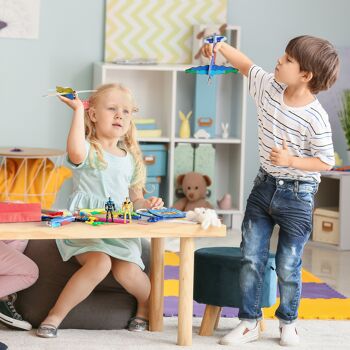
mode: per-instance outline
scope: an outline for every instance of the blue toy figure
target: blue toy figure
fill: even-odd
[[[115,222],[113,220],[113,211],[117,210],[116,209],[114,201],[113,201],[110,196],[108,200],[105,204],[106,218],[106,222],[108,222],[108,219],[110,213],[111,218],[111,222]]]

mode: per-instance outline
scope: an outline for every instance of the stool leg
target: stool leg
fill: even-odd
[[[218,327],[219,322],[221,315],[222,308],[220,306],[220,308],[217,314],[216,321],[214,326],[214,330],[216,330]]]
[[[215,326],[218,322],[218,317],[220,317],[221,307],[217,306],[210,305],[206,305],[206,306],[199,333],[199,335],[204,336],[209,336],[213,335],[214,328]]]

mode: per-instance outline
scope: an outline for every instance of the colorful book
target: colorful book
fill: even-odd
[[[136,126],[137,130],[150,130],[157,129],[157,128],[156,124],[152,123],[153,124],[137,124]]]
[[[153,118],[134,118],[134,122],[136,125],[143,124],[155,124],[156,122],[157,121]]]
[[[137,130],[137,137],[142,138],[153,138],[160,137],[162,133],[162,130],[160,129],[154,129],[152,130]]]

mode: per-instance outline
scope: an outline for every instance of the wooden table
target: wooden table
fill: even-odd
[[[40,222],[31,222],[27,223],[0,223],[0,239],[4,240],[19,239],[77,239],[100,238],[132,238],[136,237],[151,238],[151,283],[150,308],[150,331],[163,331],[164,287],[164,238],[171,237],[180,237],[180,261],[179,284],[178,329],[177,345],[192,346],[193,289],[194,253],[194,238],[205,237],[226,237],[226,227],[211,227],[207,230],[203,230],[199,224],[187,224],[175,222],[160,222],[143,225],[138,223],[92,226],[82,223],[73,223],[57,228],[51,228]]]

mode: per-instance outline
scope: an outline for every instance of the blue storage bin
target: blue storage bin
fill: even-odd
[[[140,146],[143,154],[143,160],[146,166],[147,170],[147,177],[161,176],[165,176],[167,172],[167,147],[163,144],[141,144]]]
[[[209,86],[208,81],[208,77],[205,75],[196,75],[196,84],[194,104],[193,132],[194,135],[198,130],[203,130],[207,132],[211,137],[215,137],[216,121],[216,111],[217,89],[217,78],[213,78]]]
[[[161,177],[147,177],[146,180],[146,184],[145,186],[147,191],[144,196],[146,198],[153,197],[151,196],[159,197],[159,190],[161,179]]]

